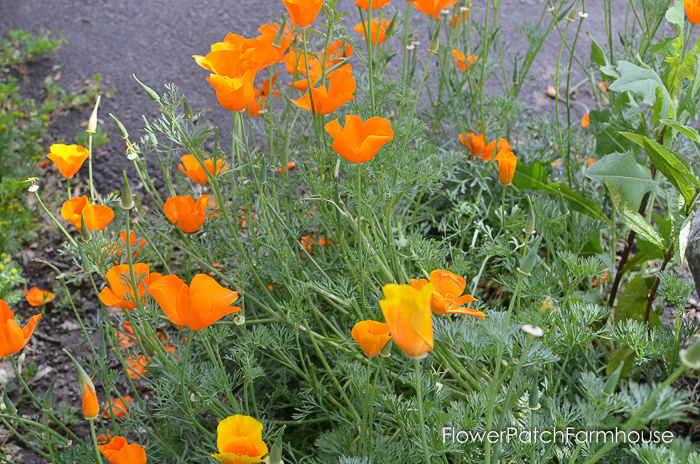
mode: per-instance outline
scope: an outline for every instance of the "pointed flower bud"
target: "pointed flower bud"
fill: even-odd
[[[7,395],[7,393],[6,388],[3,388],[3,402],[7,412],[9,415],[13,416],[17,414],[17,409]]]
[[[694,369],[700,369],[700,341],[695,343],[688,348],[680,351],[680,358],[683,364],[688,367]]]
[[[624,361],[622,361],[617,368],[608,378],[604,386],[603,391],[604,396],[612,396],[614,393],[619,380],[624,365]]]
[[[127,175],[125,171],[123,171],[124,183],[121,196],[120,207],[123,209],[131,209],[135,206],[133,201],[133,197],[129,182],[128,181]]]
[[[286,428],[286,425],[282,427],[282,428],[276,440],[271,449],[267,462],[267,464],[282,464],[282,458],[283,444],[282,439],[284,432]]]
[[[429,53],[433,54],[437,54],[439,51],[440,41],[439,36],[440,35],[436,34],[431,41],[428,49]]]
[[[529,400],[528,406],[530,410],[534,411],[540,409],[539,396],[539,391],[538,387],[539,379],[538,380],[539,375],[539,371],[535,369],[535,378],[530,391]]]
[[[87,256],[84,247],[80,246],[82,247],[79,247],[79,252],[81,260],[81,263],[83,270],[86,274],[90,274],[93,270],[93,267],[91,262]],[[85,230],[85,228],[82,229]]]
[[[285,36],[286,20],[286,18],[285,18],[279,28],[273,40],[272,46],[276,48],[276,49],[280,47]]]
[[[53,401],[53,394],[54,388],[58,375],[57,375],[52,382],[43,397],[42,402],[42,409],[44,412],[48,412],[52,411]]]
[[[526,196],[528,211],[528,216],[526,224],[523,230],[525,234],[531,235],[535,233],[535,215],[533,206],[529,195]]]
[[[80,231],[82,239],[86,242],[90,241],[92,238],[92,234],[87,226],[86,227],[85,220],[85,215],[81,213],[81,227]]]
[[[111,113],[110,112],[110,117],[114,120],[117,125],[120,135],[123,139],[128,139],[129,135],[126,129],[120,121]]]
[[[96,132],[97,124],[98,109],[99,107],[101,96],[98,95],[96,102],[90,117],[88,121],[87,131],[89,134],[93,134]]]
[[[517,270],[526,276],[530,276],[533,269],[537,261],[537,256],[540,242],[542,241],[540,236],[533,244],[531,249],[522,261],[521,265]]]
[[[78,362],[66,349],[62,350],[68,355],[73,362],[79,375],[79,382],[82,398],[82,410],[86,419],[91,420],[95,418],[99,413],[100,407],[97,399],[94,385],[91,379]]]
[[[184,102],[184,112],[186,119],[191,120],[192,120],[194,115],[188,102],[186,98],[183,98]]]
[[[391,350],[393,346],[393,341],[389,340],[384,346],[381,350],[379,354],[382,357],[390,357],[391,355]]]
[[[160,98],[158,94],[152,89],[141,82],[135,75],[136,74],[132,74],[132,75],[137,82],[151,99],[155,102],[159,102]]]

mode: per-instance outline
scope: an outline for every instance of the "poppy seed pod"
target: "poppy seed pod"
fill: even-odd
[[[539,402],[539,391],[538,387],[539,379],[538,380],[539,375],[539,371],[537,369],[535,372],[535,378],[530,391],[528,407],[531,410],[538,410],[541,406]]]
[[[120,121],[111,113],[109,113],[110,117],[114,120],[117,125],[120,135],[123,139],[128,139],[129,135],[126,129]]]
[[[132,74],[133,77],[136,81],[151,99],[155,102],[159,102],[160,98],[158,94],[152,89],[141,82],[135,75],[136,74]]]
[[[125,171],[123,171],[124,184],[123,186],[120,204],[121,209],[131,209],[135,206],[133,200],[132,192],[128,180],[127,175]]]
[[[526,198],[528,210],[528,216],[526,224],[523,230],[525,234],[531,235],[535,233],[535,218],[534,209],[529,195],[526,195]]]
[[[89,259],[85,253],[84,247],[79,247],[79,252],[81,260],[81,264],[83,268],[83,270],[86,274],[90,274],[93,270],[93,268],[92,264],[89,260]]]
[[[280,47],[287,34],[286,33],[286,17],[283,21],[274,37],[272,44],[276,49]]]
[[[690,368],[695,369],[700,369],[700,342],[696,342],[688,348],[680,351],[680,358],[683,364]]]
[[[80,231],[82,239],[86,242],[90,241],[92,239],[92,235],[88,227],[86,226],[85,221],[85,216],[81,214],[81,226]]]
[[[282,457],[283,445],[282,438],[287,425],[282,427],[277,438],[270,451],[269,456],[267,460],[267,464],[282,464]]]
[[[432,40],[431,41],[428,50],[431,54],[437,54],[439,51],[440,41],[439,37],[439,33],[436,33]]]
[[[614,372],[607,379],[603,389],[603,394],[606,396],[611,396],[613,395],[619,380],[624,365],[624,361],[622,361]]]
[[[52,411],[53,401],[53,394],[54,388],[58,375],[54,379],[45,393],[42,399],[42,409],[44,412],[48,412]]]
[[[186,98],[183,98],[184,112],[186,118],[190,120],[194,119],[193,118],[193,113],[189,104]]]
[[[13,416],[17,414],[17,409],[7,395],[7,393],[6,388],[3,388],[3,402],[6,409],[9,415]]]
[[[521,265],[517,270],[526,276],[530,276],[530,274],[536,263],[539,246],[542,237],[539,237],[533,244],[531,249],[522,261]]]
[[[98,95],[96,102],[90,117],[88,121],[87,131],[89,134],[93,134],[96,132],[97,124],[98,109],[100,102],[101,96]]]

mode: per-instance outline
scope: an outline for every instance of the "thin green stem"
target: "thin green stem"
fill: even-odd
[[[418,418],[419,426],[424,458],[424,464],[431,464],[430,454],[428,446],[427,436],[424,418],[421,377],[421,369],[420,360],[414,358],[415,379],[415,383]]]

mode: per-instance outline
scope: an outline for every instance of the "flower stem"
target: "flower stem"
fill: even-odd
[[[421,378],[421,371],[420,360],[414,358],[415,378],[415,386],[419,423],[424,459],[424,464],[431,464],[430,456],[424,420],[422,391]]]
[[[97,461],[100,464],[104,463],[103,462],[101,458],[101,454],[99,450],[95,429],[94,419],[90,419],[89,422],[90,422],[90,426],[93,443],[94,444]]]

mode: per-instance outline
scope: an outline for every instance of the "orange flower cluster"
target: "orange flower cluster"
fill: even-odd
[[[267,106],[267,99],[270,94],[280,97],[279,91],[273,89],[274,86],[279,73],[278,73],[269,79],[265,80],[260,88],[254,88],[255,98],[251,104],[245,111],[252,117],[258,117]]]
[[[281,0],[285,6],[291,19],[296,25],[302,29],[307,29],[315,20],[319,14],[325,0]]]
[[[393,140],[394,134],[389,121],[380,117],[374,117],[364,121],[357,115],[345,115],[345,128],[341,127],[337,119],[326,124],[325,129],[334,140],[333,148],[340,156],[353,163],[360,164],[371,160],[385,144]]]
[[[239,415],[235,415],[227,418],[220,422],[217,428],[217,442],[218,454],[212,454],[212,457],[225,464],[250,464],[263,462],[263,458],[268,452],[268,448],[262,439],[262,435],[263,425],[252,417]]]
[[[122,398],[117,398],[110,401],[106,403],[102,415],[105,419],[109,419],[113,416],[116,418],[126,418],[127,416],[129,407],[131,403],[131,397],[127,395]]]
[[[186,233],[191,233],[195,232],[201,228],[206,218],[206,210],[210,200],[210,195],[203,195],[196,201],[190,196],[177,196],[168,198],[165,203],[164,210],[166,217],[181,230]]]
[[[22,328],[15,321],[15,315],[4,300],[0,299],[0,359],[16,353],[24,348],[32,336],[38,322],[41,318],[41,314],[36,315],[31,317],[27,324]]]
[[[53,144],[50,148],[50,152],[47,156],[47,158],[54,162],[60,173],[67,178],[72,178],[80,169],[85,160],[89,158],[89,151],[82,146],[76,145]]]
[[[347,102],[353,99],[356,88],[356,82],[349,69],[348,65],[330,74],[328,87],[322,85],[317,88],[312,88],[311,92],[292,102],[298,107],[310,111],[312,110],[312,98],[313,100],[313,109],[316,114],[328,114],[333,112]]]
[[[114,242],[110,245],[111,253],[119,259],[126,255],[126,231],[124,231],[119,234],[119,241]],[[132,255],[135,259],[139,255],[140,251],[147,243],[148,241],[138,238],[133,230],[129,230],[129,242]]]
[[[466,57],[463,53],[456,49],[452,49],[452,53],[455,60],[455,63],[460,70],[464,72],[471,69],[471,65],[479,60],[478,56],[474,55],[467,54]]]
[[[212,278],[204,274],[196,274],[188,287],[185,282],[175,275],[167,275],[154,282],[149,288],[149,293],[155,299],[171,322],[179,326],[185,326],[194,331],[201,330],[208,327],[225,316],[241,310],[241,308],[232,305],[238,298],[238,292],[228,290],[220,285]]]
[[[61,211],[61,217],[77,228],[78,232],[81,232],[81,219],[83,220],[90,231],[103,230],[114,219],[114,213],[112,209],[104,205],[91,205],[87,196],[81,196],[72,198],[64,202]]]
[[[216,173],[214,173],[214,164],[213,160],[209,159],[204,160],[205,169],[202,167],[194,156],[189,154],[182,157],[178,169],[194,182],[201,184],[206,184],[208,181],[206,172],[213,176],[217,176],[228,170],[228,166],[223,159],[218,159],[216,162]]]
[[[318,237],[311,235],[303,235],[300,240],[301,246],[307,251],[312,254],[317,243],[320,247],[326,247],[327,245],[331,245],[334,243],[329,239],[324,239],[324,237]]]
[[[35,307],[39,307],[54,300],[55,296],[54,294],[50,292],[45,290],[41,290],[36,287],[32,287],[25,296],[25,299],[30,306]]]
[[[462,7],[459,12],[455,13],[449,23],[451,28],[455,29],[461,24],[462,24],[468,19],[470,14],[470,10],[466,7]]]
[[[126,438],[119,436],[115,436],[105,445],[99,446],[99,450],[111,464],[147,464],[147,457],[144,448],[137,444],[128,444]]]
[[[458,0],[416,0],[412,2],[417,10],[429,16],[433,16],[435,19],[439,19],[439,15],[442,10],[447,9],[455,5]]]
[[[495,151],[499,153],[512,151],[512,148],[506,139],[502,138],[497,141],[499,142],[493,141],[487,144],[486,143],[484,134],[476,135],[472,133],[468,133],[466,136],[462,134],[459,135],[460,142],[470,151],[471,155],[477,159],[485,161],[490,161]]]
[[[371,24],[367,21],[357,24],[354,28],[354,30],[362,35],[366,38],[366,32],[369,30],[371,44],[374,45],[382,44],[386,38],[386,32],[391,22],[385,18],[381,19],[377,18],[371,20]]]
[[[425,279],[410,279],[411,286],[417,290],[421,290],[430,283],[434,290],[431,296],[430,308],[436,315],[455,314],[464,314],[474,316],[484,320],[485,316],[484,313],[480,311],[464,307],[462,305],[473,302],[477,300],[469,294],[462,295],[466,287],[466,282],[463,277],[456,275],[449,271],[438,269],[430,273],[430,282]]]
[[[130,269],[128,264],[114,266],[106,272],[106,278],[109,284],[99,294],[101,301],[107,306],[118,307],[130,310],[136,307],[136,300],[132,286],[129,282]],[[150,267],[144,263],[135,263],[133,267],[134,280],[137,286],[137,294],[142,304],[145,304],[145,297],[147,293],[147,289],[154,282],[163,276],[158,273],[150,273]]]
[[[391,339],[390,329],[388,324],[370,320],[358,322],[353,328],[351,334],[353,338],[362,349],[366,356],[373,357],[380,353],[385,346]]]

